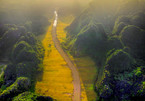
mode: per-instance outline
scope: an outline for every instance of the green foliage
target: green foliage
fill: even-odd
[[[145,90],[145,81],[143,81],[142,84],[143,89]]]
[[[4,70],[6,69],[7,65],[1,65],[0,68],[0,87],[3,85],[4,81]]]
[[[73,37],[74,38],[84,27],[85,26],[86,26],[90,23],[91,17],[85,17],[88,16],[84,13],[83,16],[79,16],[73,21],[71,25],[66,28],[66,29],[68,33],[70,38],[71,37],[72,38]],[[74,31],[74,29],[75,29],[75,30]],[[85,15],[86,15],[86,16],[85,16]]]
[[[112,33],[118,35],[119,35],[123,28],[128,25],[130,24],[130,20],[129,17],[124,16],[120,16],[116,19],[115,23]]]
[[[128,81],[133,78],[134,74],[133,70],[132,72],[125,71],[124,73],[121,73],[114,75],[114,79],[117,81],[121,81],[126,80]],[[132,83],[130,82],[129,82],[130,84]]]
[[[14,25],[6,24],[2,26],[0,26],[0,38],[2,38],[6,31],[8,31],[10,28],[15,29],[16,27],[16,25],[12,24]]]
[[[76,38],[71,41],[72,46],[73,44],[73,49],[77,51],[77,55],[80,54],[88,54],[92,56],[94,56],[94,53],[98,53],[95,51],[99,50],[98,51],[105,47],[106,46],[102,46],[105,45],[106,35],[101,24],[96,24],[90,23],[89,25],[84,27],[77,36]]]
[[[7,89],[3,91],[0,95],[0,100],[3,100],[1,101],[9,99],[19,94],[20,93],[21,93],[28,90],[31,84],[29,79],[25,77],[18,77],[20,78],[16,78],[18,79],[10,86],[6,88]],[[7,97],[8,96],[10,97]]]
[[[125,46],[129,47],[131,50],[131,54],[136,58],[137,58],[143,59],[145,56],[145,52],[144,54],[145,50],[144,44],[145,42],[144,40],[145,34],[144,35],[145,31],[140,29],[141,28],[132,25],[128,25],[130,26],[127,26],[122,30],[121,35],[121,39]]]
[[[120,22],[119,24],[115,26],[112,33],[118,35],[119,35],[122,30],[127,24],[123,23],[125,22]]]
[[[37,62],[36,58],[37,60],[36,55],[36,53],[33,49],[27,42],[23,41],[22,41],[18,43],[17,43],[14,48],[12,54],[12,61],[13,59],[14,63],[18,63],[26,61],[33,61],[35,63],[36,62],[37,64],[36,60]]]
[[[110,37],[109,37],[107,41],[108,41],[108,45],[107,46],[108,50],[117,49],[122,49],[123,47],[123,46],[122,42],[121,42],[119,37],[117,36],[112,36]]]
[[[142,29],[145,29],[144,21],[145,17],[145,16],[144,12],[138,12],[130,16],[119,16],[115,22],[115,25],[112,32],[114,34],[119,35],[121,31],[122,31],[125,26],[129,25],[133,25],[137,26]]]
[[[134,72],[137,77],[143,76],[142,75],[141,67],[137,67],[137,68]]]
[[[29,32],[25,34],[23,35],[25,36],[20,37],[18,41],[16,42],[18,43],[22,41],[24,41],[33,46],[34,45],[38,42],[34,34]]]
[[[102,85],[102,89],[101,87],[99,94],[100,92],[100,96],[107,99],[108,98],[113,94],[113,90],[111,89],[110,88],[108,85],[104,85],[103,87]]]
[[[38,63],[42,63],[42,62],[44,55],[44,50],[42,46],[41,42],[38,41],[33,33],[26,33],[24,37],[23,35],[18,41],[13,50],[12,56],[13,55],[14,57],[16,53],[17,57],[19,54],[17,54],[22,52],[24,55],[24,52],[27,52],[27,54],[30,53],[30,54],[31,55],[27,56],[28,58],[25,60],[28,61],[27,59],[29,58],[29,62],[30,61],[34,60],[32,61],[36,63],[34,64],[39,64],[39,68],[40,66],[39,71],[42,66],[42,65]],[[20,57],[22,57],[21,54]],[[28,57],[30,56],[30,58]]]
[[[16,69],[15,65],[11,64],[7,65],[7,66],[4,71],[4,79],[5,81],[10,80],[15,80],[16,76],[15,72],[16,74]]]
[[[36,101],[36,97],[38,96],[30,92],[25,92],[23,93],[22,93],[17,96],[13,98],[13,101],[34,101],[35,100]]]
[[[0,44],[1,42],[0,46],[1,52],[0,50],[0,55],[2,55],[6,53],[9,53],[10,55],[11,49],[12,49],[14,45],[18,40],[25,32],[25,28],[22,26],[18,26],[20,27],[13,25],[5,25],[7,28],[7,30],[0,39]]]
[[[29,92],[25,92],[23,93],[22,93],[17,96],[13,98],[13,101],[53,101],[53,99],[49,97],[40,96],[34,93]]]
[[[16,69],[16,73],[17,77],[27,77],[31,79],[35,73],[36,72],[36,68],[33,62],[23,62],[25,63],[21,63],[17,64]]]
[[[6,91],[6,86],[4,85],[2,85],[1,87],[1,91],[2,93],[5,89]]]
[[[141,84],[138,85],[139,87],[138,91],[137,89],[137,94],[133,96],[141,96],[145,94],[145,81],[142,81]]]
[[[140,28],[145,30],[144,19],[145,21],[145,16],[144,12],[138,12],[132,16],[131,19],[131,23],[136,26],[140,27]]]
[[[42,71],[43,65],[42,66],[42,62],[44,55],[44,50],[41,43],[39,42],[35,36],[41,34],[45,32],[45,27],[49,25],[48,19],[47,16],[44,16],[44,12],[38,12],[38,10],[34,9],[34,8],[30,10],[29,7],[30,7],[26,2],[26,8],[28,8],[25,13],[24,9],[24,4],[19,2],[21,5],[15,5],[16,2],[18,3],[18,1],[12,1],[13,2],[10,7],[6,6],[2,6],[1,4],[0,15],[0,58],[4,59],[3,58],[3,56],[7,58],[11,64],[8,64],[0,76],[0,81],[1,91],[3,91],[0,96],[0,101],[12,100],[11,99],[11,98],[24,91],[29,89],[30,88],[25,86],[30,82],[30,80],[31,80],[35,81],[36,71],[40,70],[38,72]],[[10,1],[7,2],[8,6],[11,1]],[[36,85],[31,85],[33,86],[32,89]],[[15,83],[11,85],[12,84],[15,80]],[[13,54],[10,56],[11,52]],[[25,14],[28,13],[29,10],[29,14]],[[25,80],[27,79],[31,79],[29,80]],[[2,1],[0,1],[0,2],[4,2]],[[0,70],[1,72],[1,67]],[[17,80],[15,79],[18,78]],[[33,84],[35,83],[34,81]]]
[[[122,50],[116,50],[113,54],[112,52],[112,56],[111,54],[107,59],[106,65],[106,69],[111,73],[118,73],[126,71],[132,70],[133,66],[132,66],[135,62],[133,58],[127,53]]]
[[[121,96],[123,100],[126,100],[130,95],[124,86],[128,85],[129,87],[133,85],[132,89],[136,89],[131,91],[136,93],[136,92],[141,86],[139,85],[143,78],[142,79],[144,69],[138,66],[144,66],[145,54],[145,50],[144,46],[145,42],[144,40],[145,36],[145,31],[141,30],[145,28],[144,22],[145,16],[144,10],[145,8],[145,1],[143,0],[123,0],[115,1],[111,0],[107,1],[107,0],[98,1],[93,0],[90,4],[90,6],[79,16],[73,21],[71,25],[66,28],[67,32],[68,32],[67,37],[68,38],[66,42],[67,48],[72,50],[72,53],[79,56],[80,55],[89,55],[95,57],[96,61],[96,63],[101,60],[106,60],[106,52],[107,54],[106,69],[103,71],[107,71],[110,75],[105,76],[104,80],[102,82],[103,82],[101,94],[103,91],[107,91],[104,86],[105,85],[109,85],[113,91],[111,91],[116,93],[117,89],[120,95],[119,96],[114,94],[117,100],[114,101],[122,101],[120,99],[118,100],[116,97],[121,98]],[[94,25],[99,22],[103,25],[105,31],[107,32],[106,39],[100,39],[102,38],[100,32],[96,35],[97,31],[94,29],[98,27],[98,26],[91,27],[88,25],[92,22],[96,23]],[[114,87],[116,87],[116,82],[118,82],[118,87],[123,87],[118,90],[119,89]],[[134,60],[138,60],[136,59],[142,60],[139,62]],[[109,7],[110,3],[113,7]],[[117,2],[116,8],[115,5],[116,1]],[[106,2],[107,6],[104,6]],[[124,90],[126,94],[123,94]],[[105,96],[108,93],[104,93]],[[110,101],[110,99],[107,99],[107,101]],[[97,82],[101,82],[101,81],[98,80]],[[116,9],[112,10],[110,10],[114,8]],[[111,34],[111,30],[112,32],[114,34]],[[136,67],[136,62],[137,62],[137,66]],[[99,67],[102,69],[100,65]],[[138,96],[142,94],[140,92],[140,94]],[[98,38],[95,37],[97,36]],[[139,68],[134,68],[137,67]],[[143,89],[142,92],[144,91]]]

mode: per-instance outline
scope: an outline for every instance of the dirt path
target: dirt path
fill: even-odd
[[[57,23],[56,25],[57,17],[57,13],[56,16],[53,26],[52,31],[52,38],[56,48],[59,52],[66,62],[68,66],[71,70],[72,72],[73,80],[74,88],[73,101],[81,101],[81,86],[79,74],[76,68],[69,57],[63,50],[61,47],[59,40],[58,41],[56,31]]]

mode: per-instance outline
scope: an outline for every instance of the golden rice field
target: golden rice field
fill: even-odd
[[[66,32],[64,30],[69,24],[64,23],[59,20],[58,19],[57,32],[56,30],[57,34],[57,37],[60,42],[61,43],[65,41],[66,36]]]
[[[52,27],[51,25],[48,29],[48,30],[44,39],[42,42],[43,45],[45,49],[45,56],[43,62],[44,68],[43,72],[42,79],[41,81],[37,81],[35,88],[35,92],[41,95],[53,97],[52,98],[59,100],[57,101],[72,101],[73,89],[73,82],[71,71],[67,66],[66,62],[64,60],[55,47],[53,43],[51,33]]]
[[[73,62],[74,62],[75,65],[78,69],[81,79],[81,93],[82,101],[96,101],[96,97],[97,97],[95,92],[94,90],[94,86],[93,86],[97,76],[96,73],[97,75],[97,66],[96,66],[94,61],[89,57],[85,56],[87,57],[83,57],[75,58],[69,54],[69,51],[68,54]],[[66,36],[66,32],[64,30],[65,27],[69,25],[69,24],[64,23],[60,21],[59,21],[57,29],[57,36],[61,43],[65,41]]]

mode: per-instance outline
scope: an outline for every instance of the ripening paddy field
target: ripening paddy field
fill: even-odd
[[[71,72],[72,71],[68,68],[67,64],[57,50],[54,45],[51,34],[52,26],[52,24],[48,29],[47,33],[44,36],[44,34],[39,38],[43,38],[42,43],[45,49],[45,56],[43,62],[44,68],[43,72],[42,79],[41,81],[37,81],[35,88],[36,89],[35,92],[41,95],[49,96],[60,101],[72,101],[73,91],[73,80]],[[93,60],[89,57],[85,57],[75,58],[68,53],[68,54],[75,65],[78,69],[80,75],[81,83],[81,101],[95,101],[96,99],[96,94],[94,91],[94,89],[93,85],[96,78],[96,75],[97,71],[96,66]],[[66,32],[63,30],[70,24],[59,20],[58,22],[57,29],[57,37],[61,44],[62,43],[64,42],[66,37]]]
[[[53,97],[52,98],[59,100],[57,101],[72,101],[73,91],[73,80],[72,76],[71,71],[68,67],[67,64],[59,53],[55,47],[53,42],[52,39],[51,32],[52,28],[52,24],[48,29],[48,30],[42,42],[43,45],[45,49],[45,54],[43,62],[44,67],[43,72],[42,79],[41,81],[37,81],[35,88],[35,92],[41,95]]]

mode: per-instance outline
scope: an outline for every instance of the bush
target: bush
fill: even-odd
[[[30,92],[25,92],[23,93],[22,93],[17,96],[13,98],[13,101],[53,101],[53,99],[49,97],[40,96],[34,93]]]
[[[22,93],[17,96],[13,98],[13,101],[34,101],[35,100],[36,101],[36,97],[38,96],[30,92],[25,92],[23,93]]]
[[[136,58],[142,59],[145,60],[145,48],[144,46],[145,42],[144,37],[145,39],[145,31],[140,29],[140,28],[137,27],[132,25],[128,25],[130,26],[127,26],[122,30],[121,35],[121,39],[125,46],[129,47],[131,51],[131,54]]]
[[[20,93],[24,92],[28,90],[31,84],[30,85],[30,80],[28,78],[24,77],[21,77],[17,78],[17,79],[11,86],[6,88],[7,89],[3,91],[0,95],[0,100],[3,101],[9,100]]]
[[[123,47],[123,45],[119,38],[120,37],[112,36],[114,37],[109,37],[108,40],[108,45],[107,46],[109,50],[116,49],[114,50],[118,49],[122,49]]]
[[[144,22],[145,20],[145,16],[144,12],[139,12],[135,14],[131,17],[131,23],[134,25],[139,27],[140,28],[145,30],[145,26]]]
[[[25,36],[20,37],[18,41],[16,42],[18,43],[22,41],[24,41],[31,45],[35,45],[37,42],[37,40],[34,34],[29,32],[25,34],[23,35]]]
[[[128,17],[124,16],[120,16],[116,19],[115,23],[112,33],[118,35],[120,32],[124,27],[126,25],[130,24],[130,19]]]
[[[11,64],[7,65],[7,66],[4,71],[4,80],[5,82],[9,80],[15,80],[16,76],[16,69],[15,65]]]
[[[12,59],[14,63],[18,63],[28,61],[34,61],[32,62],[37,63],[37,58],[36,53],[28,43],[24,41],[22,41],[17,44],[15,46],[12,53]]]
[[[115,26],[112,33],[118,35],[119,35],[122,30],[127,24],[123,23],[125,22],[120,22],[119,24]]]
[[[100,97],[104,99],[107,99],[111,97],[113,93],[113,91],[108,85],[104,85],[102,89],[98,92],[100,92]]]
[[[21,63],[17,64],[16,69],[16,73],[17,77],[27,77],[31,79],[32,78],[34,77],[31,75],[34,75],[36,71],[36,68],[33,62],[23,62],[25,63]]]
[[[133,58],[127,53],[122,50],[116,50],[113,54],[112,52],[112,56],[111,54],[107,59],[106,66],[106,70],[107,70],[111,73],[118,73],[131,70],[133,69],[133,65],[135,62]]]
[[[88,54],[95,57],[94,55],[96,54],[93,54],[98,52],[96,51],[100,52],[98,51],[102,50],[100,51],[105,50],[106,47],[105,46],[106,44],[105,43],[107,39],[106,33],[105,33],[103,28],[101,24],[95,24],[97,25],[90,23],[89,25],[84,27],[80,32],[77,37],[73,44],[73,48],[77,51],[78,54],[82,54],[80,53],[85,54],[83,53]]]
[[[14,45],[18,40],[25,32],[25,28],[22,26],[18,27],[14,26],[13,28],[13,26],[9,28],[8,26],[8,29],[0,39],[0,47],[1,51],[0,55],[1,55],[7,52],[8,53],[10,53],[12,48],[13,48]]]
[[[120,101],[124,100],[128,100],[130,96],[131,90],[131,85],[128,81],[122,80],[124,81],[119,81],[117,82],[115,88],[116,86],[115,90],[115,94]]]
[[[9,30],[9,28],[16,28],[16,25],[12,25],[6,24],[5,25],[1,25],[0,28],[0,39],[4,34],[5,32]]]

